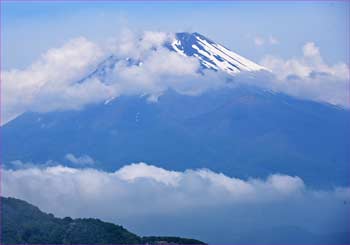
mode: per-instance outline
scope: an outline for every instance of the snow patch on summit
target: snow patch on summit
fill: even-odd
[[[248,72],[263,70],[267,70],[266,68],[255,63],[229,50],[221,45],[216,43],[197,33],[177,33],[176,38],[170,45],[171,49],[178,53],[182,55],[189,56],[193,56],[199,59],[203,68],[211,69],[216,71],[220,70],[232,75],[244,71],[250,71]]]

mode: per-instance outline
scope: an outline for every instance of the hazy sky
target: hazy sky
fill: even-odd
[[[288,58],[301,55],[300,47],[307,42],[314,42],[320,49],[326,62],[334,63],[341,62],[349,63],[347,56],[347,44],[349,40],[348,26],[349,2],[336,1],[328,2],[276,2],[271,2],[180,2],[106,2],[102,3],[92,2],[77,2],[73,3],[63,2],[50,3],[40,2],[29,3],[19,2],[2,2],[2,24],[1,28],[2,62],[2,69],[22,68],[28,65],[47,49],[60,46],[68,40],[78,36],[84,36],[93,41],[104,42],[110,38],[119,35],[121,29],[128,28],[136,30],[175,31],[182,31],[199,32],[248,58],[258,62],[267,54]]]

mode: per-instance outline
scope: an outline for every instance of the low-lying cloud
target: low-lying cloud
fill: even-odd
[[[268,227],[296,226],[321,234],[334,231],[350,231],[346,223],[350,213],[350,208],[347,204],[350,200],[350,190],[346,188],[337,188],[333,190],[310,190],[299,177],[279,174],[272,174],[266,179],[249,178],[245,180],[231,177],[205,169],[193,170],[187,170],[183,172],[171,171],[143,163],[138,163],[125,166],[114,172],[106,172],[88,168],[81,169],[66,167],[59,165],[47,167],[34,167],[14,170],[8,169],[4,170],[2,174],[3,195],[17,197],[28,201],[38,206],[45,211],[61,216],[86,217],[96,217],[122,224],[136,232],[143,234],[156,234],[189,236],[199,238],[211,242],[234,242],[234,235]]]

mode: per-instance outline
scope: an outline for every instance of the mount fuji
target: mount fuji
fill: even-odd
[[[45,113],[27,112],[6,124],[2,127],[3,141],[3,161],[6,166],[11,166],[14,161],[37,163],[57,162],[75,166],[64,157],[69,153],[77,156],[88,155],[95,160],[94,167],[110,171],[115,170],[126,164],[141,161],[169,169],[178,170],[205,168],[242,178],[255,177],[265,177],[273,172],[300,176],[307,184],[318,186],[349,185],[350,174],[348,170],[350,141],[348,135],[350,135],[350,114],[348,110],[321,103],[298,99],[281,93],[274,93],[243,84],[238,87],[209,90],[197,96],[180,94],[172,89],[165,90],[156,103],[151,103],[143,96],[120,96],[107,103],[91,104],[81,110],[59,111]],[[163,44],[166,48],[177,53],[198,59],[202,70],[207,69],[224,72],[231,76],[243,72],[253,73],[268,70],[197,33],[177,33],[174,40]],[[78,82],[84,82],[87,78],[96,77],[105,83],[109,83],[107,75],[113,70],[120,58],[112,54]],[[142,66],[142,60],[126,59],[129,66]]]

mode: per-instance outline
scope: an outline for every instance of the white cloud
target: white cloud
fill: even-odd
[[[142,59],[150,53],[158,48],[162,47],[163,44],[167,41],[174,39],[174,35],[171,33],[160,32],[148,31],[144,31],[142,34],[133,32],[125,28],[116,39],[111,42],[108,48],[111,52],[118,54],[119,57],[138,59]]]
[[[337,230],[344,228],[339,224],[347,219],[344,212],[349,212],[349,207],[342,203],[350,200],[350,192],[348,188],[338,188],[333,191],[315,190],[309,189],[299,177],[278,174],[274,174],[265,179],[259,179],[253,178],[245,180],[231,177],[207,169],[179,171],[171,171],[143,163],[138,163],[125,166],[114,172],[106,172],[88,168],[80,169],[61,166],[32,167],[14,170],[4,169],[2,175],[2,187],[4,196],[11,196],[23,199],[37,205],[45,211],[61,216],[86,217],[97,217],[105,220],[123,224],[135,231],[145,234],[165,234],[188,236],[215,241],[229,242],[233,233],[225,227],[235,227],[235,233],[240,234],[244,231],[257,229],[268,219],[267,227],[281,225],[299,226],[320,231],[328,231],[330,226]],[[217,230],[221,230],[219,241],[217,237]],[[163,229],[165,222],[170,230]],[[148,225],[151,219],[153,226]]]
[[[81,106],[81,102],[75,100],[67,101],[73,97],[79,97],[86,101],[86,90],[94,90],[99,93],[88,100],[92,101],[98,100],[99,94],[104,93],[103,88],[96,90],[96,82],[92,81],[83,85],[72,84],[72,82],[78,80],[89,72],[103,56],[103,52],[98,46],[82,37],[71,40],[60,48],[52,49],[43,54],[40,59],[24,70],[11,70],[2,72],[3,80],[3,104],[2,117],[5,122],[28,110],[45,110],[59,109],[62,107],[77,108]],[[65,103],[65,106],[61,106],[60,102]]]
[[[316,43],[310,42],[306,43],[303,47],[303,53],[305,57],[312,57],[310,58],[316,57],[320,57],[320,53],[319,48],[314,44]]]
[[[265,42],[264,38],[258,36],[254,38],[254,42],[256,46],[261,46],[265,44]]]
[[[288,60],[284,60],[273,56],[268,56],[263,59],[261,63],[265,66],[273,71],[279,78],[284,79],[290,76],[295,75],[301,78],[309,78],[315,73],[324,73],[324,75],[328,75],[338,79],[342,79],[344,80],[349,79],[349,69],[345,63],[341,63],[334,65],[330,65],[326,64],[321,56],[320,50],[313,42],[309,42],[304,45],[302,49],[303,52],[303,56],[299,58],[293,58]]]
[[[166,41],[170,41],[174,39],[174,35],[170,33],[160,32],[149,31],[145,31],[143,34],[142,38],[142,42],[140,43],[145,50],[147,50],[151,48],[157,48],[162,46]]]
[[[279,40],[275,37],[273,36],[269,36],[269,40],[268,38],[269,42],[270,43],[268,44],[275,45],[279,44]]]
[[[276,190],[281,192],[282,193],[286,193],[295,192],[303,189],[304,185],[303,181],[299,177],[295,177],[280,175],[276,174],[278,175],[274,175],[270,176],[267,180],[267,183],[273,188]]]
[[[261,36],[255,36],[253,40],[255,45],[259,47],[261,46],[268,45],[275,45],[279,44],[279,40],[276,37],[272,36],[265,37]]]
[[[199,64],[197,59],[182,56],[163,47],[164,42],[173,38],[172,34],[159,32],[144,32],[141,36],[125,30],[122,35],[109,46],[101,47],[83,38],[73,39],[60,48],[48,50],[40,59],[24,70],[12,70],[3,72],[3,106],[2,115],[3,123],[9,121],[25,111],[49,112],[57,110],[80,109],[88,104],[100,102],[124,94],[147,94],[154,100],[165,90],[170,87],[180,92],[191,94],[196,94],[210,87],[216,87],[219,82],[210,83],[209,79],[213,79],[213,72],[207,76],[198,74]],[[95,77],[88,78],[79,83],[77,82],[93,71],[111,52],[115,54],[119,60],[114,68],[111,68],[106,76],[107,84]],[[136,62],[142,61],[139,65],[129,66],[127,58],[132,59]]]
[[[95,164],[95,160],[89,156],[87,155],[77,156],[73,155],[75,154],[69,153],[65,155],[65,158],[69,161],[74,164],[81,165],[91,165]]]
[[[8,169],[3,171],[3,189],[5,195],[27,199],[35,202],[46,199],[53,201],[57,198],[73,199],[79,196],[79,202],[83,203],[92,198],[90,194],[103,200],[117,200],[123,196],[125,203],[130,201],[142,192],[151,194],[154,199],[166,199],[173,200],[180,197],[183,202],[176,202],[170,205],[179,208],[189,205],[209,205],[230,202],[258,202],[263,201],[272,202],[277,198],[285,198],[289,195],[295,195],[305,190],[304,182],[297,177],[282,175],[271,175],[267,180],[255,179],[243,180],[229,177],[221,173],[216,173],[207,169],[195,170],[187,170],[183,172],[165,170],[165,169],[143,163],[138,163],[125,166],[115,172],[110,173],[88,168],[80,169],[61,166],[34,167],[14,170]],[[68,159],[79,164],[84,160],[91,159],[87,157],[76,158],[72,155],[67,155]],[[138,203],[130,203],[127,205],[137,207]],[[62,188],[61,183],[65,183],[65,188]],[[31,200],[34,196],[36,200]],[[165,208],[160,206],[155,208]]]
[[[115,68],[114,72],[110,74],[108,79],[119,82],[115,85],[122,91],[126,93],[135,91],[149,93],[158,90],[162,91],[170,85],[174,85],[176,88],[176,82],[181,83],[182,79],[186,79],[186,76],[193,77],[193,79],[199,78],[201,75],[195,73],[199,67],[199,64],[197,60],[193,58],[183,57],[176,53],[168,51],[164,48],[158,48],[158,50],[150,53],[147,56],[143,57],[142,65],[136,66],[129,66],[127,62],[119,62]]]
[[[269,55],[263,58],[261,64],[271,70],[276,75],[276,79],[272,78],[267,79],[263,85],[264,86],[275,91],[283,92],[294,96],[333,104],[342,106],[349,107],[348,87],[349,85],[349,67],[344,63],[340,63],[333,65],[329,65],[324,62],[319,49],[312,41],[304,45],[302,49],[303,55],[298,58],[293,58],[285,60],[274,56]]]
[[[168,171],[164,169],[156,167],[152,165],[148,165],[144,163],[137,163],[139,164],[134,164],[128,165],[123,167],[115,173],[118,178],[128,181],[133,182],[138,179],[143,178],[148,179],[152,179],[163,184],[176,186],[178,182],[181,175],[179,172],[173,171]]]

